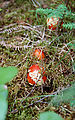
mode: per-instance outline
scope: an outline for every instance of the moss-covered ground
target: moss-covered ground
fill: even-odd
[[[17,67],[19,71],[17,77],[9,83],[8,84],[7,83],[9,92],[8,99],[8,111],[6,120],[38,120],[39,114],[41,112],[45,111],[45,109],[48,105],[49,102],[51,98],[50,97],[46,98],[42,101],[40,97],[35,97],[37,96],[46,95],[50,95],[50,94],[67,86],[72,84],[72,83],[75,79],[75,75],[73,70],[74,54],[74,50],[67,45],[68,43],[72,43],[75,38],[74,35],[74,30],[61,30],[58,32],[55,31],[51,32],[47,29],[46,23],[46,19],[38,15],[38,21],[36,17],[36,12],[35,10],[39,7],[37,3],[37,7],[36,8],[32,2],[33,1],[27,0],[24,1],[16,0],[16,2],[13,1],[6,4],[3,6],[1,6],[5,3],[1,1],[0,6],[2,9],[0,9],[0,66],[4,67],[9,66],[15,66]],[[45,70],[47,77],[47,79],[44,85],[40,86],[33,86],[29,85],[27,78],[27,76],[28,68],[32,65],[37,63],[43,66]],[[47,109],[55,111],[60,114],[64,118],[66,118],[66,120],[72,120],[73,118],[71,113],[73,112],[68,103],[65,108],[72,112],[68,112],[65,109],[64,111],[60,108],[51,107]],[[45,1],[45,0],[40,3],[41,4],[43,8],[53,8],[53,9],[63,2],[59,1],[61,0],[51,0]],[[45,58],[42,63],[42,61],[37,59],[38,58],[33,57],[33,53],[35,49],[36,48],[40,48],[45,54]]]

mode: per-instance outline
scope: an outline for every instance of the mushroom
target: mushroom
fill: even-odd
[[[40,49],[36,48],[38,49],[35,49],[34,53],[32,54],[40,60],[42,60],[46,57],[45,56],[44,52]]]
[[[47,78],[45,74],[44,68],[41,67],[41,68],[37,65],[39,64],[35,64],[31,66],[28,71],[27,78],[30,85],[35,85],[33,84],[40,85],[44,84]]]
[[[48,28],[52,30],[56,30],[57,25],[59,21],[59,18],[58,18],[54,16],[54,17],[47,18],[47,24]]]

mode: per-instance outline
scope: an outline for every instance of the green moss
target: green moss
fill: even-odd
[[[21,104],[21,102],[26,95],[31,92],[31,91],[33,87],[28,84],[27,76],[28,68],[33,64],[38,63],[36,58],[33,58],[33,53],[36,48],[42,48],[42,49],[45,53],[45,59],[43,62],[39,61],[39,64],[41,64],[46,67],[45,68],[46,73],[48,78],[44,86],[45,88],[48,87],[47,90],[45,89],[43,93],[41,92],[41,88],[40,86],[36,87],[29,97],[40,96],[46,94],[50,94],[50,90],[52,86],[53,91],[51,92],[55,91],[62,86],[65,87],[69,84],[71,84],[74,80],[74,74],[72,74],[72,65],[71,56],[74,60],[74,56],[73,49],[66,55],[66,51],[67,52],[70,47],[69,46],[65,47],[65,45],[66,45],[73,40],[74,40],[73,31],[67,30],[60,31],[60,29],[58,32],[54,31],[50,31],[47,29],[46,22],[46,17],[44,16],[39,16],[39,13],[38,16],[38,20],[37,20],[34,6],[32,5],[30,1],[25,1],[22,5],[23,0],[16,0],[16,4],[14,4],[8,7],[8,8],[1,11],[1,16],[2,18],[0,27],[4,27],[2,31],[6,30],[8,30],[0,34],[1,38],[0,42],[2,39],[5,43],[4,45],[0,45],[0,66],[6,66],[13,65],[18,67],[19,71],[19,73],[17,77],[12,81],[8,84],[9,94],[8,102],[9,104],[8,112],[7,116],[7,120],[19,120],[23,119],[28,120],[37,120],[39,112],[43,111],[44,109],[47,105],[42,103],[39,103],[29,107],[25,108],[23,108],[24,105],[28,105],[32,103],[33,99],[28,100],[24,99],[25,100],[23,104]],[[50,0],[46,2],[47,3],[49,8],[54,9],[61,2],[60,0],[56,1],[50,1]],[[28,43],[32,46],[24,49],[24,45],[28,45]],[[27,26],[27,29],[21,28],[18,26]],[[19,112],[11,112],[15,109],[19,110],[17,111]],[[54,80],[52,81],[52,85],[50,85],[51,80]],[[44,101],[48,102],[49,98]],[[14,28],[18,28],[16,30],[12,29]],[[39,40],[38,44],[36,44],[38,40]],[[16,48],[17,45],[20,48]],[[39,99],[35,99],[34,102],[37,100]],[[12,24],[17,23],[14,25]],[[11,24],[12,26],[9,25]],[[41,26],[38,25],[43,25]],[[11,34],[10,32],[11,29]]]

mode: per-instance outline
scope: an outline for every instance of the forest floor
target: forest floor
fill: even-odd
[[[19,71],[17,77],[15,77],[12,81],[7,84],[9,92],[8,99],[8,111],[6,120],[36,120],[39,118],[39,114],[42,112],[49,110],[54,111],[59,114],[66,120],[73,120],[73,112],[72,108],[70,108],[69,104],[66,104],[62,105],[64,109],[64,110],[60,107],[57,108],[53,106],[47,108],[48,105],[51,99],[50,97],[46,97],[46,95],[50,95],[54,93],[55,91],[59,91],[72,84],[75,80],[75,75],[73,71],[73,67],[74,53],[73,49],[70,49],[70,48],[67,44],[72,42],[75,38],[73,30],[63,30],[59,31],[59,34],[56,30],[52,32],[47,29],[46,20],[46,18],[41,17],[38,13],[38,19],[37,21],[36,14],[36,9],[39,8],[39,4],[36,4],[36,6],[30,1],[25,0],[23,3],[19,1],[20,2],[1,2],[0,5],[0,66],[4,67],[11,66],[15,66],[17,67]],[[46,76],[47,74],[47,79],[44,85],[40,86],[33,86],[29,85],[27,78],[28,68],[32,65],[37,63],[43,66],[45,70]],[[60,4],[62,4],[63,3],[59,0],[60,1],[55,0],[51,0],[51,2],[47,1],[42,2],[42,8],[50,8],[54,9],[55,8]],[[40,48],[45,54],[45,58],[43,61],[33,57],[33,53],[36,48]]]

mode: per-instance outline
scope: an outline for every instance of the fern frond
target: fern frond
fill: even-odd
[[[66,29],[71,29],[69,30],[75,29],[75,23],[70,23],[75,20],[75,13],[72,13],[70,9],[70,12],[64,4],[62,4],[60,5],[55,9],[47,9],[49,8],[46,9],[40,8],[36,10],[36,17],[38,20],[37,15],[39,12],[39,15],[44,16],[42,17],[46,16],[47,18],[56,17],[61,19],[68,20],[69,23],[66,24],[63,24],[63,27]],[[71,22],[69,22],[69,21],[70,21]]]
[[[59,12],[63,13],[68,11],[67,7],[63,4],[60,4],[57,8],[56,10]]]
[[[37,9],[36,10],[36,14],[39,13],[39,15],[47,15],[51,13],[52,13],[53,10],[52,9],[48,9],[47,7],[47,9],[39,8]]]
[[[74,20],[75,20],[75,13],[70,12],[72,11],[67,11],[64,16],[64,18],[68,18]]]
[[[58,9],[47,9],[49,8],[45,9],[42,8],[36,9],[36,14],[39,13],[39,15],[47,15],[47,17],[55,16],[58,17],[62,18],[64,13],[68,11],[66,6],[64,5],[60,5],[56,8]]]
[[[69,30],[75,29],[75,23],[66,23],[68,24],[63,24],[63,27],[66,29],[71,29]]]
[[[57,10],[54,10],[52,13],[47,16],[49,18],[53,16],[57,17],[58,19],[58,16],[61,20],[63,18],[63,14],[60,14],[62,13],[57,11]]]

